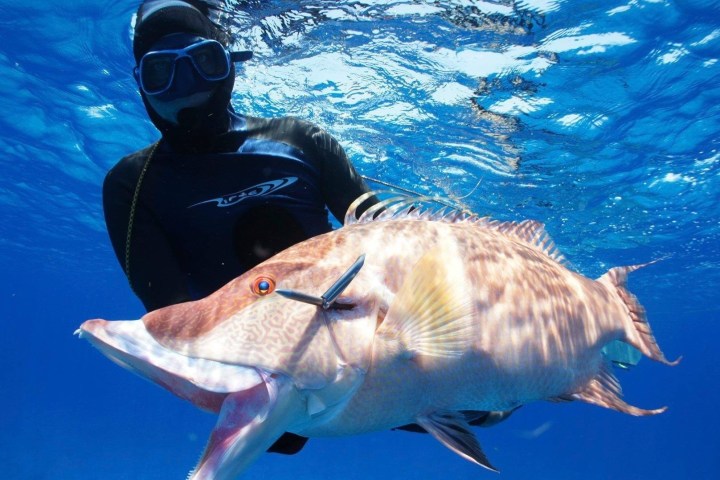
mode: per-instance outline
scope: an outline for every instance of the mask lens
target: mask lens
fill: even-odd
[[[141,79],[143,88],[147,93],[158,92],[167,88],[172,77],[176,55],[171,53],[156,52],[147,54],[142,60],[142,64],[140,70]]]
[[[227,78],[230,72],[230,55],[218,41],[205,40],[181,49],[173,50],[160,50],[147,53],[142,59],[139,68],[139,79],[141,87],[145,93],[151,95],[159,94],[170,88],[174,75],[177,61],[182,58],[188,57],[198,74],[206,80],[215,81]]]
[[[191,57],[197,71],[208,80],[216,80],[226,78],[229,73],[229,63],[228,56],[221,44],[214,42],[203,42],[188,49],[188,55]]]

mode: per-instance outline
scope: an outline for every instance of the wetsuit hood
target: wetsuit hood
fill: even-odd
[[[186,33],[218,41],[227,47],[231,40],[230,35],[209,19],[210,7],[207,3],[200,1],[166,0],[147,0],[141,4],[137,13],[133,41],[133,52],[137,63],[158,40],[168,35],[179,33]],[[210,150],[215,137],[228,131],[230,119],[230,102],[235,76],[235,67],[231,65],[230,75],[218,85],[206,103],[201,106],[184,109],[179,113],[177,125],[162,118],[149,103],[144,92],[140,92],[150,119],[173,149],[180,151],[198,152]]]
[[[181,0],[147,0],[142,3],[137,11],[133,39],[133,52],[136,62],[139,63],[141,57],[148,52],[151,46],[164,36],[176,33],[188,33],[215,40],[228,47],[231,41],[230,35],[209,19],[210,7],[207,3],[201,1]]]

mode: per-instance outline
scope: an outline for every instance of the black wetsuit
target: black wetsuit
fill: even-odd
[[[167,142],[161,140],[150,159],[151,146],[124,158],[107,174],[104,186],[104,204],[106,221],[114,249],[121,264],[128,266],[131,285],[148,310],[207,296],[237,276],[278,252],[305,239],[331,230],[326,205],[337,219],[341,219],[350,203],[368,189],[334,138],[314,125],[293,118],[265,119],[233,115],[231,130],[217,137],[211,150],[201,153],[175,153]],[[129,261],[126,265],[126,243],[131,207],[139,177],[146,163],[147,167],[138,192],[130,239]]]

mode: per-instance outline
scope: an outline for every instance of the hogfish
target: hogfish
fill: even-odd
[[[190,479],[234,479],[286,431],[309,437],[348,435],[417,425],[464,458],[495,471],[470,428],[470,412],[508,412],[528,402],[578,400],[633,415],[655,415],[666,408],[645,410],[625,403],[604,348],[619,340],[652,359],[672,366],[658,347],[640,303],[626,288],[627,275],[641,266],[616,267],[594,281],[569,269],[539,221],[501,222],[463,212],[423,208],[412,199],[393,197],[356,216],[365,195],[351,205],[342,228],[297,244],[241,275],[205,299],[155,310],[134,321],[88,320],[77,331],[113,361],[153,381],[203,409],[220,414],[203,455]]]

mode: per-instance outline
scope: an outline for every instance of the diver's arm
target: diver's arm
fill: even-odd
[[[323,130],[319,130],[312,135],[321,157],[322,173],[322,190],[328,206],[331,212],[341,223],[349,206],[356,198],[370,190],[360,174],[358,174],[342,147],[336,139]],[[358,215],[378,201],[374,196],[362,204],[362,208],[358,208]]]
[[[106,225],[118,261],[128,277],[131,287],[149,312],[165,306],[191,300],[185,280],[185,276],[181,269],[164,232],[154,219],[152,213],[145,209],[140,197],[135,210],[130,245],[129,272],[126,271],[126,244],[131,205],[139,173],[134,173],[135,168],[122,162],[107,174],[103,187],[103,201]]]

